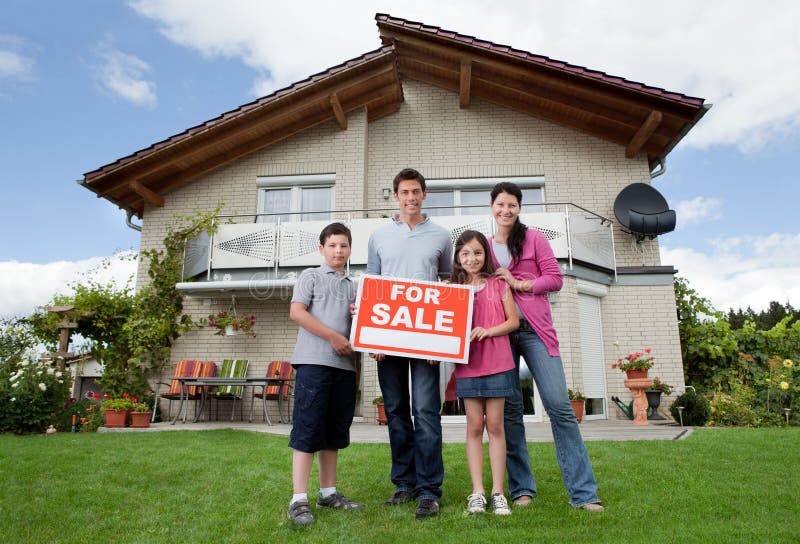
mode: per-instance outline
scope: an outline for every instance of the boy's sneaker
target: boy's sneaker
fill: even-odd
[[[314,518],[311,512],[309,503],[305,500],[300,500],[289,505],[288,514],[289,519],[297,525],[309,525],[314,522]]]
[[[436,499],[428,498],[420,498],[415,514],[417,521],[438,515],[439,511],[439,504]]]
[[[352,510],[359,510],[363,509],[363,504],[355,502],[338,492],[337,492],[323,498],[321,494],[318,494],[317,502],[316,503],[317,507],[325,507],[337,509]]]
[[[402,490],[397,490],[392,497],[385,501],[385,506],[394,506],[405,503],[409,502],[413,499],[413,495],[410,491]]]
[[[492,509],[496,515],[511,515],[511,510],[505,497],[502,493],[496,493],[492,495],[491,501]]]
[[[480,493],[473,493],[467,497],[467,509],[469,513],[482,513],[486,511],[486,507],[487,503],[486,499],[484,495]]]

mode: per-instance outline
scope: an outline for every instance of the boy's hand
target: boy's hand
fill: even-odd
[[[353,353],[353,349],[348,339],[341,335],[335,334],[329,341],[331,345],[338,355],[348,355]]]

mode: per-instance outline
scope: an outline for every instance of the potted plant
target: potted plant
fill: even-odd
[[[116,397],[106,394],[101,404],[101,408],[105,414],[105,427],[125,427],[127,422],[128,415],[133,408],[133,403],[129,394],[125,393],[120,397]]]
[[[248,315],[239,316],[233,311],[220,311],[214,314],[210,314],[202,323],[203,324],[216,329],[215,335],[235,336],[239,332],[243,332],[252,337],[257,336],[253,330],[255,323],[255,319],[254,315]]]
[[[645,347],[643,352],[641,351],[632,352],[622,358],[618,358],[616,362],[611,365],[612,368],[617,368],[621,371],[626,373],[628,379],[647,378],[647,373],[654,363],[654,356],[651,356],[651,347]]]
[[[672,387],[669,385],[661,381],[659,377],[654,377],[651,385],[649,389],[645,391],[647,397],[650,414],[647,419],[654,420],[665,420],[665,418],[658,413],[658,407],[660,406],[662,393],[664,395],[670,395],[672,392]]]
[[[388,422],[385,411],[384,403],[382,395],[373,399],[372,404],[376,406],[377,410],[377,421],[379,425],[386,425]]]
[[[143,402],[139,402],[137,398],[132,398],[132,410],[130,414],[131,422],[130,426],[137,428],[148,428],[150,425],[150,421],[152,417],[152,411],[149,405]]]
[[[581,423],[585,410],[585,404],[586,398],[579,389],[573,390],[568,388],[568,396],[574,413],[578,423]]]

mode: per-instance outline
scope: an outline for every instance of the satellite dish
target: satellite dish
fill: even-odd
[[[639,238],[652,237],[673,231],[676,225],[676,212],[670,209],[664,197],[653,187],[644,183],[634,183],[624,188],[617,196],[614,205],[614,212],[617,219],[625,231],[635,235]]]

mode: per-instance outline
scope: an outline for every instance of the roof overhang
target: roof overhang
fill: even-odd
[[[146,205],[164,206],[164,194],[199,175],[324,122],[334,120],[342,130],[347,128],[347,112],[366,107],[368,122],[396,112],[403,100],[402,77],[409,78],[455,92],[460,107],[467,108],[475,97],[621,145],[628,159],[645,154],[652,169],[708,111],[703,99],[687,96],[446,30],[377,13],[376,20],[384,46],[305,79],[86,174],[80,184],[141,218]]]

